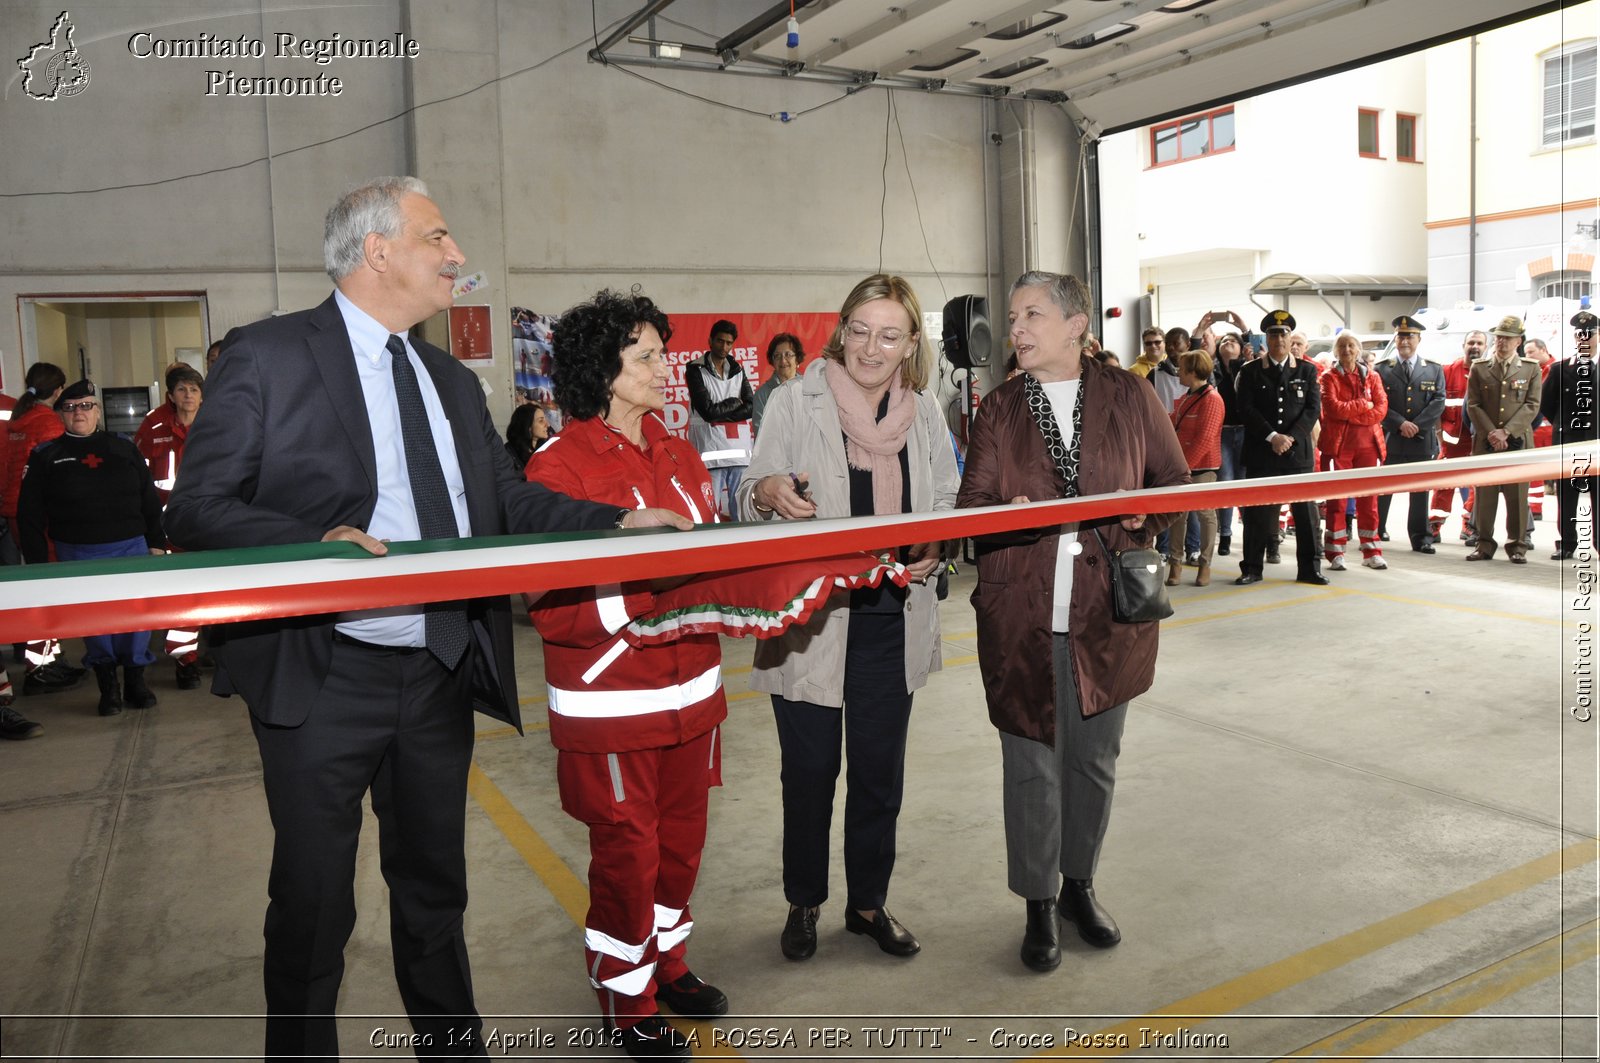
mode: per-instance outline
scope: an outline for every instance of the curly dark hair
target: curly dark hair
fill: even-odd
[[[776,352],[779,346],[786,342],[791,345],[796,356],[796,362],[797,366],[805,361],[806,353],[799,337],[792,333],[786,332],[781,332],[773,336],[769,342],[766,353],[766,359],[770,365],[776,365]]]
[[[664,342],[671,337],[670,318],[635,286],[627,295],[610,289],[600,290],[592,300],[565,311],[556,324],[553,339],[553,375],[555,400],[567,416],[576,420],[602,416],[609,407],[612,383],[621,371],[620,352],[634,342],[642,325],[654,325]]]

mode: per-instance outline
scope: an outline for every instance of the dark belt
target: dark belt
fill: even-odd
[[[352,637],[340,631],[335,630],[333,634],[333,641],[342,644],[372,652],[391,653],[401,655],[410,655],[427,651],[427,647],[411,646],[394,646],[372,643]]]

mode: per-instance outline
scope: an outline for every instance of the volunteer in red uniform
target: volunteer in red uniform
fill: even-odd
[[[24,470],[33,449],[62,435],[65,431],[62,421],[54,411],[54,406],[66,384],[66,376],[62,369],[52,363],[38,362],[29,368],[25,377],[25,392],[13,410],[7,425],[7,443],[4,466],[0,470],[0,511],[8,525],[13,549],[20,546],[17,524],[18,502]],[[86,671],[56,660],[61,650],[59,639],[32,640],[26,644],[26,676],[22,692],[29,695],[65,689],[77,685]]]
[[[1473,451],[1470,425],[1464,411],[1470,365],[1483,356],[1487,348],[1487,335],[1481,331],[1472,331],[1463,338],[1463,356],[1443,367],[1445,382],[1446,400],[1440,423],[1440,460],[1470,456]],[[1438,488],[1431,493],[1429,521],[1432,540],[1438,541],[1443,523],[1450,518],[1453,506],[1452,496],[1457,488]],[[1460,487],[1463,501],[1463,520],[1461,540],[1469,545],[1475,545],[1473,526],[1474,490]]]
[[[150,469],[163,508],[175,483],[185,441],[203,399],[203,379],[198,371],[183,363],[175,363],[165,372],[166,402],[146,416],[134,438],[134,442]],[[165,653],[175,661],[176,683],[179,689],[197,689],[202,679],[199,661],[197,629],[168,629],[165,640]]]
[[[564,810],[589,826],[591,853],[584,961],[606,1022],[619,1044],[634,1058],[688,1057],[689,1043],[658,1015],[657,1002],[688,1018],[709,1018],[727,1013],[725,994],[691,974],[684,958],[692,922],[689,906],[705,839],[709,787],[720,784],[719,726],[727,711],[720,671],[720,642],[715,635],[689,635],[670,643],[634,649],[618,635],[630,619],[649,611],[658,587],[640,582],[548,592],[535,602],[531,615],[543,640],[551,740],[558,749],[558,784]],[[713,480],[694,447],[669,433],[661,417],[670,374],[665,345],[670,333],[668,318],[645,296],[604,291],[561,316],[554,338],[554,394],[568,421],[561,434],[533,455],[527,477],[571,496],[628,508],[667,507],[701,524],[718,521]]]
[[[1382,464],[1386,453],[1382,424],[1388,409],[1387,394],[1377,374],[1362,362],[1360,342],[1352,333],[1341,333],[1334,343],[1337,365],[1321,376],[1321,432],[1318,440],[1320,468],[1342,470],[1374,467]],[[1356,499],[1356,523],[1365,568],[1386,570],[1378,532],[1378,499],[1374,494]],[[1344,570],[1344,547],[1349,538],[1346,497],[1325,501],[1325,555],[1332,570]]]

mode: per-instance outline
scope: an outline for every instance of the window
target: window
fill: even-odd
[[[1417,134],[1418,116],[1410,114],[1398,113],[1396,119],[1396,154],[1399,161],[1417,162]]]
[[[1577,300],[1592,294],[1592,274],[1588,272],[1568,269],[1546,273],[1533,278],[1534,285],[1537,291],[1537,299],[1555,297],[1573,300]]]
[[[1017,40],[1066,20],[1066,16],[1055,12],[1046,11],[985,35],[988,39],[1006,41]]]
[[[976,49],[957,48],[949,56],[933,61],[928,61],[915,65],[909,68],[921,72],[936,72],[955,65],[980,54]]]
[[[1380,111],[1360,107],[1358,111],[1358,151],[1360,156],[1366,158],[1383,158],[1380,152],[1379,129]]]
[[[1233,150],[1235,145],[1234,111],[1231,106],[1214,111],[1151,127],[1151,167],[1160,166]]]
[[[980,78],[997,80],[1011,77],[1046,64],[1047,60],[1041,57],[1034,57],[1008,64],[987,73],[979,75]]]
[[[1595,133],[1596,69],[1596,46],[1593,40],[1563,46],[1544,55],[1543,59],[1542,147],[1557,147],[1568,141],[1594,138]]]

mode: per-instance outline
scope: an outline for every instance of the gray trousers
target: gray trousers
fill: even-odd
[[[1116,764],[1128,706],[1126,702],[1084,719],[1071,663],[1070,635],[1057,633],[1052,640],[1055,677],[1056,746],[1001,732],[1003,795],[1007,849],[1008,888],[1025,899],[1038,900],[1056,897],[1063,878],[1092,879],[1110,816]]]

